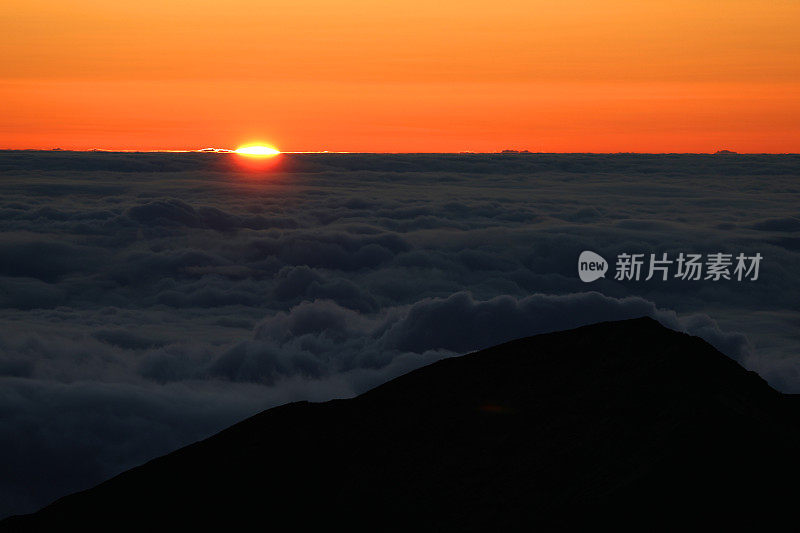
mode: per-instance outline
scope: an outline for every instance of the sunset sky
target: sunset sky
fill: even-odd
[[[800,140],[800,2],[793,0],[553,1],[515,0],[502,2],[409,0],[401,2],[297,0],[293,2],[153,0],[130,2],[30,0],[4,0],[0,6],[0,148],[121,149],[125,150],[231,148],[250,142],[270,143],[285,151],[440,152],[522,149],[551,152],[706,152],[727,149],[743,152],[799,152]]]

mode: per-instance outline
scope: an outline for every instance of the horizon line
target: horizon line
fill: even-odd
[[[473,151],[469,150],[457,151],[433,151],[429,152],[415,151],[330,151],[326,150],[316,151],[282,151],[278,154],[315,154],[390,155],[471,155],[571,155],[621,155],[625,154],[636,155],[800,155],[800,152],[740,152],[723,149],[711,152],[680,152],[676,151],[654,152],[625,151],[605,152],[583,151],[560,152],[538,151],[510,149],[504,149],[495,151]],[[106,149],[102,148],[82,149],[40,148],[0,148],[0,152],[60,152],[83,153],[188,153],[211,154],[233,154],[238,155],[234,149],[212,148],[177,150],[179,149]]]

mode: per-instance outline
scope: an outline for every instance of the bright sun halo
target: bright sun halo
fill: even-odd
[[[235,150],[235,153],[243,155],[254,156],[268,157],[277,155],[281,153],[280,151],[274,148],[269,146],[257,145],[250,145],[241,147]]]

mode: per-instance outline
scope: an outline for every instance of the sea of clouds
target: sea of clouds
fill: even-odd
[[[521,337],[606,320],[650,315],[671,328],[699,335],[783,391],[800,393],[800,308],[796,290],[800,267],[800,156],[464,154],[453,155],[287,154],[267,168],[240,164],[239,155],[207,153],[138,154],[0,151],[0,516],[31,511],[64,494],[91,486],[118,472],[206,436],[259,411],[288,401],[352,396],[429,362]],[[612,262],[619,253],[761,253],[764,258],[757,281],[615,281],[612,273],[588,285],[577,276],[577,258],[582,250],[593,250]]]

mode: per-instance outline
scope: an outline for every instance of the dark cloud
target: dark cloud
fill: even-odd
[[[293,219],[285,217],[245,216],[237,216],[226,212],[216,207],[202,205],[195,208],[179,199],[165,198],[130,207],[126,210],[125,215],[132,221],[140,225],[155,226],[166,226],[194,228],[205,228],[222,232],[245,229],[293,228],[299,226]]]
[[[793,232],[800,231],[800,215],[795,217],[773,218],[759,221],[752,225],[754,229],[762,231],[789,232]]]
[[[161,339],[147,337],[132,331],[124,329],[104,329],[93,332],[92,336],[102,342],[125,349],[139,350],[163,345],[168,342]]]
[[[751,354],[747,338],[741,333],[725,333],[706,315],[677,316],[674,312],[658,309],[652,302],[636,297],[617,299],[593,292],[552,295],[537,294],[521,298],[498,296],[486,301],[476,300],[470,293],[460,292],[445,298],[426,298],[413,305],[386,309],[378,316],[363,314],[328,300],[305,301],[287,311],[274,314],[256,326],[252,340],[242,341],[216,354],[211,350],[183,344],[172,345],[149,352],[142,360],[139,369],[141,375],[159,382],[200,379],[210,376],[235,381],[274,384],[281,379],[294,377],[315,378],[341,374],[357,368],[383,368],[396,356],[409,353],[445,356],[473,351],[521,337],[603,321],[651,316],[671,328],[700,336],[735,359],[746,363]]]
[[[48,283],[38,279],[21,277],[10,277],[2,276],[0,280],[0,308],[26,310],[44,307],[54,307],[65,302],[66,298],[65,292],[56,285]]]
[[[290,301],[325,299],[330,299],[345,307],[364,312],[373,312],[378,310],[378,305],[376,299],[352,281],[340,278],[334,279],[327,279],[323,274],[312,269],[305,265],[291,267],[285,267],[277,274],[273,291],[274,297],[281,302]]]
[[[88,270],[92,261],[101,260],[106,254],[100,250],[57,241],[25,239],[16,240],[10,236],[4,242],[0,242],[0,275],[28,277],[51,282],[71,273],[81,270]]]

